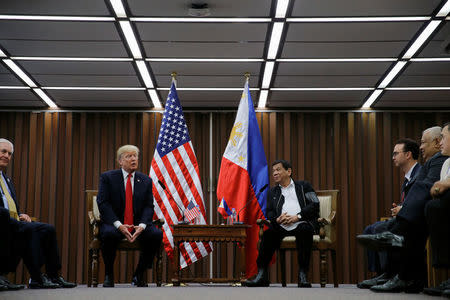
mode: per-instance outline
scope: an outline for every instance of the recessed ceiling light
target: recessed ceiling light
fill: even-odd
[[[372,93],[365,103],[363,104],[362,108],[370,108],[371,106],[376,100],[379,97],[383,90],[381,89],[377,89],[372,92]]]
[[[263,74],[262,88],[265,89],[269,88],[271,79],[272,79],[272,76],[275,62],[271,61],[269,61],[265,63],[264,76]]]
[[[100,21],[104,22],[105,21],[114,21],[116,20],[112,17],[97,17],[75,16],[54,16],[34,15],[0,15],[0,20],[23,20],[46,21],[86,21],[91,22]]]
[[[430,36],[435,30],[442,21],[440,20],[432,20],[426,27],[416,39],[406,52],[403,57],[403,59],[408,59],[412,57],[417,51],[427,40]]]
[[[278,59],[275,61],[280,62],[390,62],[398,60],[395,58],[305,58],[300,59],[292,58],[286,58],[284,59]]]
[[[121,27],[128,45],[132,53],[132,54],[135,59],[142,59],[142,55],[133,30],[129,21],[119,21],[119,23]]]
[[[436,16],[439,17],[443,17],[447,16],[450,12],[450,0],[447,0],[447,1],[441,9]]]
[[[141,60],[137,60],[136,63],[140,74],[143,80],[146,87],[149,88],[154,88],[154,85],[149,73],[148,69],[145,63],[145,61]]]
[[[235,58],[147,58],[144,60],[152,62],[262,62],[265,60],[263,59],[241,58],[243,59]]]
[[[273,21],[271,18],[193,18],[195,17],[189,18],[175,18],[153,17],[131,17],[130,20],[134,22],[157,22],[188,23],[206,23],[210,22],[215,23],[266,23]]]
[[[270,39],[268,52],[267,57],[269,59],[275,59],[278,51],[281,37],[283,31],[284,23],[282,22],[275,22],[273,26],[271,37]]]
[[[127,17],[125,9],[121,0],[110,0],[110,2],[115,13],[118,18],[125,18]]]
[[[37,87],[37,86],[31,78],[18,66],[15,62],[10,59],[3,59],[3,62],[18,76],[29,86],[32,87]]]
[[[154,89],[147,89],[148,93],[152,101],[154,107],[157,108],[162,108],[162,106],[159,97],[157,93]]]
[[[404,61],[400,61],[396,63],[396,64],[390,71],[383,80],[378,87],[379,88],[385,88],[387,85],[391,84],[390,83],[395,77],[403,68],[406,64],[408,62]]]
[[[277,3],[276,11],[275,16],[277,18],[285,18],[287,10],[288,4],[289,4],[289,0],[278,0]]]
[[[289,22],[310,22],[314,23],[341,22],[403,22],[422,21],[426,21],[431,19],[431,17],[423,16],[416,16],[414,17],[323,17],[317,18],[313,17],[297,18],[287,18],[286,21]]]
[[[33,88],[33,91],[37,93],[42,100],[51,108],[58,108],[58,107],[49,97],[44,91],[39,88]]]
[[[265,108],[267,102],[268,94],[269,91],[267,90],[261,90],[259,97],[258,106],[258,108]]]
[[[17,56],[15,57],[11,57],[11,59],[17,60],[21,60],[42,61],[88,61],[109,62],[129,62],[134,60],[131,58],[103,58],[97,57],[99,58],[91,57],[25,57]]]

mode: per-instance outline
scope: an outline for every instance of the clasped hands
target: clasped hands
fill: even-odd
[[[392,217],[395,217],[398,213],[402,207],[401,205],[397,205],[396,203],[392,203],[391,214]]]
[[[133,243],[142,232],[144,229],[143,227],[139,226],[129,225],[123,224],[118,227],[119,230],[125,237],[130,243]],[[134,228],[134,233],[129,232],[129,228]]]
[[[430,188],[430,193],[432,197],[436,197],[442,194],[449,188],[450,184],[450,179],[445,179],[447,180],[443,180],[435,182],[431,189]]]
[[[300,220],[298,216],[299,215],[289,215],[285,212],[286,213],[283,213],[276,219],[277,223],[284,225],[288,225],[299,221]]]

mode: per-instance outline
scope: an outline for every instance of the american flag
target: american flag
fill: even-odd
[[[159,135],[150,170],[150,176],[153,182],[153,191],[155,211],[155,218],[161,218],[165,220],[163,227],[163,241],[165,250],[169,258],[173,258],[173,250],[174,246],[171,225],[176,224],[183,219],[185,209],[189,204],[189,198],[194,205],[198,205],[200,212],[199,218],[200,224],[206,224],[206,215],[198,165],[184,117],[183,111],[178,98],[174,80],[167,98]],[[182,269],[212,252],[212,243],[192,242],[180,245],[180,265]]]
[[[194,219],[201,214],[201,212],[199,206],[194,204],[192,201],[190,201],[186,211],[185,210],[185,215],[187,219],[187,220],[191,222]]]

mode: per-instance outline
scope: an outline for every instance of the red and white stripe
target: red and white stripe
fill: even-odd
[[[161,218],[165,220],[163,227],[163,231],[164,235],[163,239],[164,247],[170,259],[173,257],[173,250],[174,246],[171,225],[176,224],[181,220],[183,215],[179,207],[185,209],[191,200],[196,205],[198,205],[201,213],[199,216],[200,224],[206,224],[206,215],[198,166],[196,158],[191,142],[190,141],[169,152],[166,156],[160,157],[156,149],[151,164],[150,176],[153,182],[153,191],[155,211],[155,218]],[[212,251],[212,247],[211,243],[195,242],[180,244],[180,266],[183,268],[207,255]],[[166,191],[158,184],[158,179],[166,186]]]

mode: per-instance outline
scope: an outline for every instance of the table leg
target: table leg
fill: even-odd
[[[241,256],[240,263],[240,281],[241,283],[245,281],[246,279],[246,254],[245,243],[241,243],[240,246],[240,258]]]
[[[179,280],[180,272],[179,274],[180,269],[180,265],[179,248],[179,242],[175,240],[174,241],[174,268],[172,282],[174,286],[180,286],[180,282]]]

